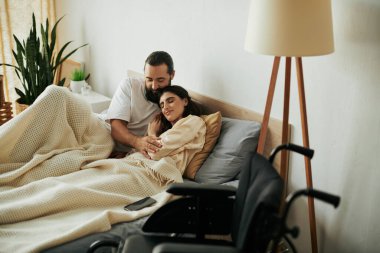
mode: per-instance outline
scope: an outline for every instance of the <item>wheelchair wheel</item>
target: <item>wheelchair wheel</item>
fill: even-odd
[[[276,253],[297,253],[296,249],[295,249],[294,245],[290,240],[288,237],[284,236],[280,241],[278,245],[278,249]]]

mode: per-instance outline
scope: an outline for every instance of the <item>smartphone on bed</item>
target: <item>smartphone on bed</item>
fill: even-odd
[[[157,202],[156,201],[156,200],[150,197],[146,197],[133,203],[129,204],[124,207],[124,210],[129,211],[136,211],[152,205]]]

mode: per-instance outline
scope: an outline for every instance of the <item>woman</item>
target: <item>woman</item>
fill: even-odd
[[[20,115],[0,127],[0,200],[0,245],[6,245],[5,252],[35,252],[92,233],[108,230],[112,224],[136,219],[149,214],[172,198],[165,191],[167,185],[173,182],[182,182],[182,175],[186,166],[192,158],[204,145],[206,128],[204,122],[197,116],[197,112],[191,99],[183,88],[176,86],[164,89],[160,97],[161,115],[149,126],[149,134],[160,135],[163,147],[155,153],[151,153],[152,160],[137,152],[122,159],[101,159],[109,156],[113,146],[112,138],[104,125],[91,112],[88,105],[77,99],[65,88],[51,86],[39,100]],[[126,212],[122,207],[147,196],[152,196],[158,201],[155,205],[138,211]]]
[[[174,86],[168,86],[161,90],[160,94],[159,105],[161,109],[161,113],[157,115],[155,119],[151,122],[148,128],[148,135],[160,136],[162,147],[155,153],[148,153],[153,160],[158,160],[164,157],[169,157],[175,161],[177,169],[183,174],[186,167],[197,152],[201,150],[204,144],[206,128],[204,121],[199,117],[200,113],[198,106],[194,103],[186,90],[180,86],[172,85]]]

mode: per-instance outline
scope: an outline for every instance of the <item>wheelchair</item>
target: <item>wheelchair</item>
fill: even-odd
[[[287,235],[289,234],[295,239],[299,233],[298,227],[288,228],[286,224],[287,215],[294,200],[301,196],[309,196],[338,207],[341,197],[313,189],[301,189],[289,195],[282,204],[284,183],[272,164],[276,154],[282,150],[289,150],[303,155],[312,158],[315,151],[293,144],[284,144],[276,148],[267,160],[261,154],[254,153],[245,161],[241,173],[238,188],[232,186],[189,183],[172,184],[166,191],[172,194],[182,196],[182,197],[168,203],[152,214],[145,223],[142,229],[144,233],[130,236],[123,242],[104,240],[95,241],[88,249],[88,253],[96,252],[98,248],[106,246],[115,248],[120,253],[143,253],[147,252],[160,253],[259,253],[298,252]]]

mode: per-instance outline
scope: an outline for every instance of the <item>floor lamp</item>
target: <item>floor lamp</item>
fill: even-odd
[[[334,50],[332,21],[331,0],[251,0],[245,44],[245,49],[250,52],[274,56],[274,60],[260,137],[259,136],[258,152],[263,154],[267,133],[270,114],[281,56],[285,58],[285,77],[282,140],[287,140],[288,132],[289,107],[290,95],[291,65],[292,59],[295,57],[301,119],[303,143],[304,147],[309,147],[309,141],[304,84],[302,57],[323,55],[332,53]],[[317,253],[318,251],[314,202],[313,198],[309,198],[308,202],[311,242],[312,253]],[[313,187],[310,159],[305,158],[306,183],[308,187]],[[282,150],[280,174],[286,180],[287,172],[284,165],[287,161],[287,152]]]

